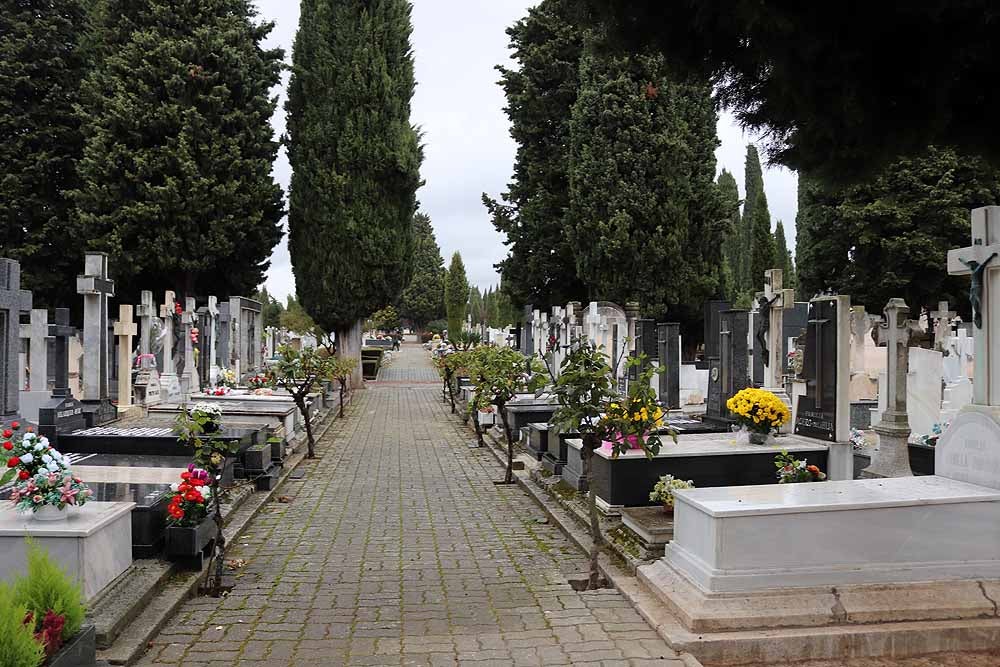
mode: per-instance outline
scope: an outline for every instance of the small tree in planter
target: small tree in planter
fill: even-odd
[[[435,365],[443,380],[443,390],[446,394],[445,399],[450,401],[452,415],[456,412],[454,393],[455,389],[455,379],[463,370],[467,370],[472,362],[474,353],[470,351],[463,351],[459,352],[452,352],[439,357],[435,358]]]
[[[329,357],[330,373],[333,378],[337,380],[339,387],[339,417],[343,418],[344,414],[344,401],[346,389],[352,375],[357,367],[358,361],[356,358],[339,357]]]
[[[507,467],[503,484],[513,484],[513,439],[505,409],[506,404],[518,393],[535,390],[545,385],[545,379],[541,374],[542,369],[530,361],[518,351],[508,347],[484,346],[476,349],[475,366],[477,376],[479,380],[471,406],[477,426],[478,424],[477,412],[492,405],[500,415],[507,447]]]
[[[212,489],[210,475],[207,470],[197,468],[193,463],[188,465],[188,470],[181,473],[181,481],[171,485],[173,493],[167,508],[168,517],[167,521],[166,550],[169,557],[191,562],[200,567],[201,554],[211,540],[213,532],[209,522],[212,504]]]
[[[195,463],[207,472],[210,491],[211,510],[214,514],[215,529],[214,572],[210,561],[208,571],[209,580],[205,587],[209,594],[217,597],[221,595],[224,587],[223,568],[226,544],[224,533],[221,506],[225,492],[221,486],[221,479],[228,458],[239,451],[239,442],[234,440],[222,440],[216,436],[221,430],[221,415],[200,410],[196,408],[192,410],[179,413],[175,426],[179,440],[193,447]]]
[[[308,458],[315,458],[315,445],[310,416],[306,403],[308,394],[315,391],[320,387],[322,380],[332,377],[332,359],[318,354],[313,348],[305,348],[301,352],[288,346],[283,346],[279,348],[277,361],[269,368],[269,376],[273,385],[285,389],[291,396],[303,416],[307,434]]]

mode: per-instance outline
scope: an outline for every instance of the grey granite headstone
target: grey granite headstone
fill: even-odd
[[[228,370],[231,366],[232,354],[231,350],[232,334],[232,325],[230,313],[230,306],[228,302],[224,302],[218,305],[219,312],[218,321],[218,337],[216,349],[217,363],[221,370]]]
[[[731,309],[731,303],[721,300],[710,300],[705,303],[703,307],[704,325],[704,343],[705,353],[704,358],[707,360],[714,357],[720,358],[719,345],[719,340],[721,317],[722,312]]]
[[[680,324],[675,322],[657,324],[658,336],[658,357],[660,365],[666,368],[659,376],[659,398],[668,409],[680,409]]]
[[[70,323],[69,309],[56,308],[53,324],[49,325],[49,335],[53,337],[55,381],[51,400],[39,409],[39,433],[49,438],[52,442],[56,442],[59,434],[86,427],[86,421],[83,411],[83,405],[73,396],[69,387],[69,338],[77,333]]]
[[[17,261],[6,258],[0,258],[0,421],[8,421],[19,417],[19,369],[18,356],[20,345],[20,313],[31,310],[32,305],[32,296],[30,292],[20,288],[20,266]]]

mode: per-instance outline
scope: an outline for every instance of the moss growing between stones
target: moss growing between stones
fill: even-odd
[[[634,532],[624,525],[620,525],[608,532],[609,540],[626,553],[636,559],[641,559],[639,538]]]

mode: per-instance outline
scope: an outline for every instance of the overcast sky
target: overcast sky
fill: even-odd
[[[493,229],[480,197],[484,191],[494,197],[504,191],[511,175],[515,146],[509,135],[503,97],[494,65],[509,62],[506,29],[536,3],[523,0],[414,0],[413,33],[417,86],[413,104],[413,122],[422,128],[426,153],[421,172],[426,184],[418,193],[421,209],[430,216],[446,263],[453,252],[461,252],[470,281],[484,288],[499,281],[493,265],[506,254],[501,236]],[[796,175],[784,169],[765,169],[763,178],[773,220],[783,219],[790,248],[794,248],[794,218],[796,207]],[[267,45],[284,47],[289,62],[299,13],[298,0],[257,0],[262,18],[277,23]],[[742,194],[746,136],[725,114],[720,120],[719,135],[722,145],[717,152],[718,165],[734,173]],[[286,243],[284,239],[274,253],[266,284],[271,294],[282,299],[295,289]],[[278,180],[287,189],[290,170],[283,150],[275,169]],[[284,133],[284,111],[280,106],[273,122],[277,135]]]

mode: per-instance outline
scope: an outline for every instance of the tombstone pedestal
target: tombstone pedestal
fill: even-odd
[[[871,465],[860,473],[862,478],[885,478],[911,476],[912,472],[909,461],[909,453],[908,442],[911,428],[905,423],[905,415],[903,424],[887,421],[885,413],[880,423],[873,428],[879,439],[878,451]]]

